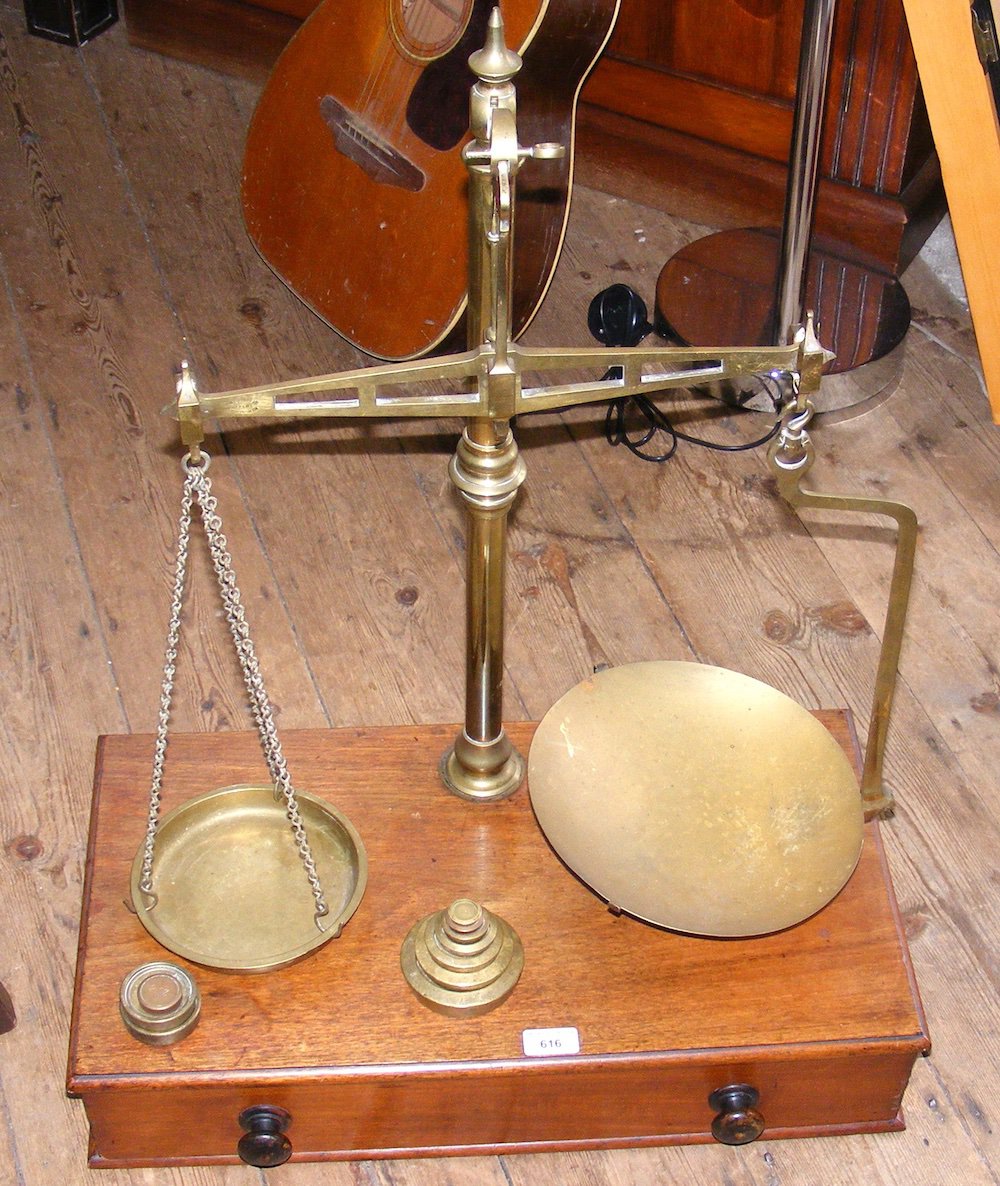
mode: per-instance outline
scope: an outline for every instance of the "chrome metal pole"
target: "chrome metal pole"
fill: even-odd
[[[796,95],[775,305],[775,344],[791,344],[797,330],[804,322],[804,296],[814,218],[824,106],[828,87],[835,0],[806,0],[799,60]]]

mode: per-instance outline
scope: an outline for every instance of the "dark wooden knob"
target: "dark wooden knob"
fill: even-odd
[[[764,1117],[756,1108],[759,1098],[758,1090],[746,1084],[734,1084],[713,1091],[708,1100],[709,1105],[716,1113],[711,1126],[712,1135],[720,1142],[730,1145],[742,1145],[756,1140],[764,1130]]]
[[[292,1116],[282,1108],[268,1105],[256,1105],[244,1109],[239,1116],[240,1127],[246,1130],[238,1142],[237,1151],[241,1160],[251,1166],[262,1168],[276,1167],[287,1161],[292,1154],[292,1145],[284,1131],[291,1125]]]

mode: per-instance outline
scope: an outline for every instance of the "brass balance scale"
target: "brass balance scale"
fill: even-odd
[[[916,523],[910,509],[885,500],[814,493],[801,487],[814,457],[806,428],[827,355],[807,323],[788,347],[539,350],[512,342],[509,313],[515,177],[524,159],[558,156],[560,145],[518,145],[513,81],[520,64],[494,11],[485,48],[472,56],[470,171],[470,348],[464,353],[216,394],[201,394],[184,366],[175,407],[187,453],[175,581],[157,737],[100,739],[70,1049],[69,1090],[85,1099],[94,1166],[244,1161],[265,1167],[287,1160],[616,1146],[901,1128],[899,1104],[914,1058],[929,1046],[874,821],[893,806],[882,785],[882,760],[912,570]],[[860,788],[853,735],[843,712],[811,713],[770,687],[735,672],[693,663],[649,662],[601,671],[568,692],[538,724],[502,725],[503,589],[507,513],[526,474],[509,422],[518,414],[758,374],[781,376],[787,396],[769,464],[790,504],[888,515],[899,525],[896,558]],[[458,737],[446,726],[293,732],[279,741],[209,480],[203,419],[448,415],[466,418],[449,474],[466,505],[468,526],[466,710]],[[173,735],[165,757],[193,506],[198,505],[259,734]],[[147,778],[151,747],[154,765],[143,837],[135,789]],[[680,735],[670,768],[644,739]],[[330,795],[295,789],[293,766]],[[271,781],[254,777],[262,746]]]

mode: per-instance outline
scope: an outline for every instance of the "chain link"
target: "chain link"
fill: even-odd
[[[155,907],[156,896],[153,890],[153,857],[159,817],[162,783],[188,559],[192,504],[197,499],[230,632],[232,636],[277,799],[284,799],[285,811],[314,899],[317,925],[329,912],[277,731],[246,617],[217,507],[207,472],[211,457],[203,451],[197,464],[188,453],[183,462],[185,477],[179,523],[177,553],[149,803],[149,812],[139,887]]]
[[[157,900],[152,884],[153,857],[161,800],[162,781],[166,752],[185,586],[189,545],[194,483],[194,472],[185,459],[185,476],[179,520],[174,580],[167,637],[149,801],[149,809],[139,888],[148,899],[150,907],[155,907]],[[207,470],[208,460],[206,456],[202,468]]]

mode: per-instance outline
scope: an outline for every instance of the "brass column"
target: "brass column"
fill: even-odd
[[[477,799],[501,798],[513,792],[524,778],[524,759],[510,743],[502,725],[502,709],[505,560],[508,512],[526,472],[509,427],[505,426],[505,436],[491,445],[477,443],[466,428],[450,467],[450,477],[466,503],[467,534],[466,599],[466,680],[464,729],[442,761],[441,774],[448,788],[462,797]]]
[[[441,761],[441,775],[448,789],[461,797],[479,800],[500,799],[514,792],[523,780],[526,762],[512,745],[503,728],[503,661],[507,515],[526,472],[509,424],[515,405],[517,383],[508,357],[513,223],[512,191],[517,158],[515,89],[511,81],[521,66],[520,56],[505,46],[499,9],[493,10],[485,46],[469,60],[478,77],[470,98],[470,129],[474,138],[464,153],[469,172],[470,257],[467,326],[469,349],[488,343],[497,352],[485,377],[488,417],[469,419],[449,468],[450,477],[466,504],[466,671],[464,728]],[[498,155],[507,151],[508,159],[499,164]]]

